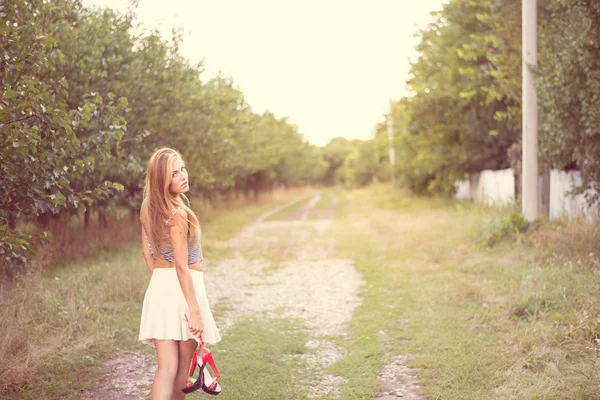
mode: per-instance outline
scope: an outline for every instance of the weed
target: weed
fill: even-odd
[[[526,221],[521,213],[514,210],[507,209],[500,217],[494,216],[485,218],[483,222],[481,230],[479,234],[479,244],[488,247],[494,246],[505,240],[512,240],[521,245],[531,224]]]

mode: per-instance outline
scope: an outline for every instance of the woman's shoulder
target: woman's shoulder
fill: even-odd
[[[168,220],[166,221],[166,225],[175,225],[173,224],[183,225],[183,224],[187,225],[188,215],[187,210],[181,207],[176,207],[176,208],[172,210]]]
[[[173,216],[175,216],[186,219],[186,221],[188,217],[188,213],[187,210],[181,207],[177,207],[176,209],[172,211]]]

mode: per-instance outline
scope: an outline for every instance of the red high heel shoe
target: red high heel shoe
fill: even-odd
[[[199,367],[197,354],[198,350],[203,344],[202,340],[200,345],[194,352],[192,356],[188,378],[186,382],[186,387],[182,389],[181,388],[182,392],[188,394],[196,391],[204,387],[204,377],[203,370],[204,366],[200,367],[199,370],[198,378],[194,378],[193,375],[196,369]]]
[[[204,347],[202,342],[201,349],[201,353],[202,365],[200,371],[203,376],[201,387],[203,391],[209,394],[213,395],[217,395],[221,393],[221,388],[218,382],[220,375],[213,358],[211,351],[205,347]],[[207,363],[210,366],[214,373],[215,377],[213,378],[208,371],[206,367]]]
[[[205,347],[201,336],[200,335],[198,346],[193,353],[188,378],[186,382],[186,387],[181,390],[187,394],[194,392],[200,389],[209,394],[214,395],[220,394],[221,388],[218,382],[220,375],[213,358],[211,351]],[[214,380],[206,367],[208,363],[215,375]],[[199,367],[199,375],[196,380],[193,375],[197,367]],[[200,351],[202,365],[199,365],[198,360],[198,353]],[[184,315],[186,322],[188,322],[187,315]],[[205,384],[211,382],[207,385]]]

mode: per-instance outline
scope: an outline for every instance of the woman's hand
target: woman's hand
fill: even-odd
[[[203,322],[199,308],[198,309],[190,311],[190,318],[188,322],[189,328],[192,334],[198,338],[202,335],[204,326]]]

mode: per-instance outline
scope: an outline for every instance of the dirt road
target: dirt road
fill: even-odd
[[[311,398],[337,397],[343,378],[329,373],[328,368],[340,358],[341,354],[333,338],[345,335],[345,329],[361,299],[359,294],[364,281],[354,268],[352,260],[335,257],[333,221],[337,199],[331,199],[326,207],[315,207],[319,202],[321,194],[317,194],[311,201],[301,208],[276,221],[269,221],[268,217],[280,210],[274,210],[244,229],[225,245],[230,249],[228,258],[213,263],[207,260],[205,280],[211,306],[227,305],[218,309],[225,311],[216,314],[217,323],[223,336],[242,318],[259,314],[297,318],[302,320],[306,326],[307,346],[315,352],[297,355],[305,361],[307,376],[311,377],[306,388]],[[107,373],[104,381],[96,390],[89,392],[87,398],[97,400],[102,399],[131,400],[143,399],[148,394],[155,368],[155,358],[141,354],[127,353],[105,365]],[[405,359],[389,360],[379,377],[384,389],[379,397],[387,399],[396,398],[421,399],[419,388],[414,385],[411,373],[405,366]],[[143,365],[152,367],[138,368]]]

